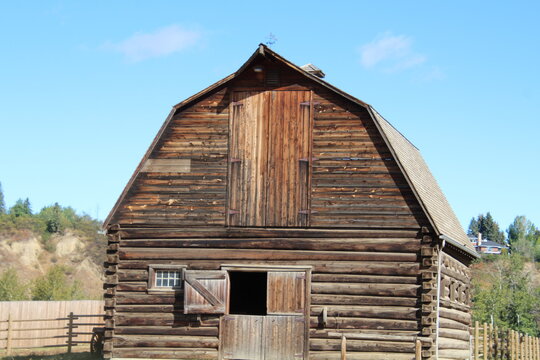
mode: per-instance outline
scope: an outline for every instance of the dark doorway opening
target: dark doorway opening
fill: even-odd
[[[230,282],[230,302],[229,313],[231,314],[248,315],[267,315],[267,272],[238,272],[229,272]]]

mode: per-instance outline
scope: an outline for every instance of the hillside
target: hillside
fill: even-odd
[[[508,255],[498,255],[486,256],[480,259],[472,265],[473,301],[473,320],[494,324],[503,328],[509,328],[533,335],[540,334],[540,278],[539,263],[518,253]]]
[[[61,234],[52,235],[46,247],[40,236],[28,230],[22,230],[11,234],[0,234],[0,273],[10,268],[16,269],[19,277],[23,282],[30,282],[43,275],[54,265],[64,265],[69,282],[77,281],[82,285],[82,289],[87,299],[99,299],[102,295],[102,265],[105,252],[103,246],[97,246],[95,242],[91,241],[86,237],[68,230]]]

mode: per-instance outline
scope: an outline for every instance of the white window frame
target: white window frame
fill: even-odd
[[[155,293],[174,292],[178,291],[183,290],[184,271],[187,267],[187,265],[175,265],[159,264],[154,265],[149,265],[148,274],[149,274],[148,279],[147,290],[150,294],[151,292]],[[161,271],[168,271],[179,272],[179,279],[178,286],[174,287],[164,286],[156,286],[157,274]]]

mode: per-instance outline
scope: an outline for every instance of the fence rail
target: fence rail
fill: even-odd
[[[89,344],[93,333],[92,328],[103,326],[103,301],[23,301],[21,302],[0,302],[0,350],[4,349],[9,356],[14,349],[51,348],[67,347],[67,351],[71,352],[73,347],[83,344]]]

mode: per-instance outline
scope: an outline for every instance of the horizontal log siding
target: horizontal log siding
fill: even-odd
[[[365,109],[357,105],[347,103],[336,95],[320,90],[314,92],[314,113],[313,158],[312,199],[311,227],[345,227],[386,228],[419,227],[420,223],[426,224],[422,211],[402,173],[371,118]]]
[[[236,237],[200,238],[196,237],[182,238],[182,231],[155,231],[153,237],[148,236],[149,230],[123,230],[118,252],[119,257],[115,301],[115,320],[113,357],[152,357],[194,359],[217,359],[219,343],[218,334],[219,316],[202,316],[199,324],[196,315],[183,315],[183,293],[147,294],[148,264],[187,264],[189,269],[218,269],[225,264],[312,265],[310,324],[310,359],[338,359],[340,352],[340,340],[329,337],[328,332],[369,332],[381,334],[418,334],[419,326],[419,257],[420,240],[416,238],[416,231],[343,232],[332,238],[315,237],[314,232],[306,231],[304,237],[286,238],[286,232],[271,230],[264,235],[262,230],[252,230],[261,237],[248,237],[245,230],[229,234]],[[408,359],[414,355],[414,344],[406,342],[355,341],[350,340],[347,354],[351,359],[374,358],[384,353],[395,353],[397,359]],[[320,317],[323,307],[327,308],[328,319],[326,329],[320,325]],[[185,236],[194,234],[186,231]],[[296,235],[302,231],[294,230]]]
[[[117,213],[116,223],[125,224],[192,226],[224,225],[226,200],[228,136],[229,117],[228,110],[229,95],[226,90],[220,90],[188,108],[175,114],[151,155],[150,159],[185,159],[190,161],[189,172],[143,172],[139,173],[128,195]]]
[[[448,254],[443,252],[441,262],[441,278],[439,324],[440,324],[438,346],[440,359],[462,359],[464,355],[468,353],[470,346],[470,328],[471,324],[470,297],[469,293],[470,289],[470,271],[467,266],[462,263]]]

